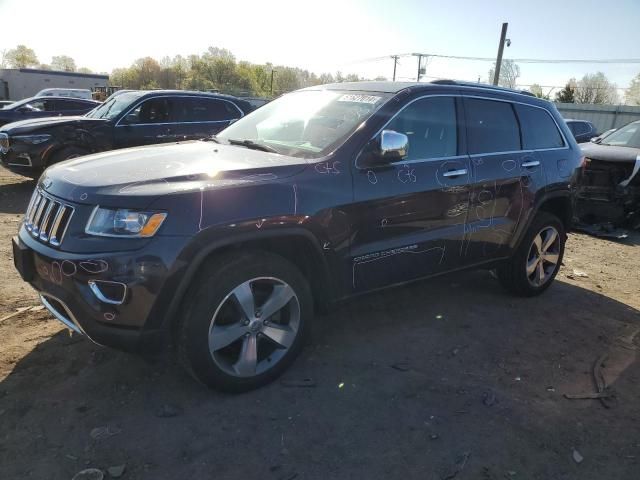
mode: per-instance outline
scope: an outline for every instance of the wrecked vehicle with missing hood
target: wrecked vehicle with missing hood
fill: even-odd
[[[595,139],[593,143],[581,145],[585,158],[576,198],[576,215],[582,224],[590,225],[607,224],[637,228],[640,224],[640,120],[630,123],[603,138]]]

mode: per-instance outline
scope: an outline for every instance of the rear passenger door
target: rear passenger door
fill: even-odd
[[[532,207],[535,190],[545,184],[543,166],[533,150],[523,150],[521,132],[515,103],[499,99],[470,97],[464,97],[467,138],[471,164],[471,188],[470,205],[465,227],[465,238],[463,250],[464,262],[467,266],[507,255],[510,242],[519,223]]]
[[[175,106],[175,125],[172,132],[173,139],[177,141],[182,140],[187,140],[198,139],[210,136],[217,133],[226,127],[233,121],[241,117],[242,113],[236,105],[230,101],[207,97],[185,97],[176,97],[173,99]]]

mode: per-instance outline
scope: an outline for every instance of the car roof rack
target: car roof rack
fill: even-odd
[[[439,80],[434,80],[430,82],[431,84],[442,85],[455,85],[480,88],[522,94],[530,96],[535,97],[535,95],[529,91],[523,90],[517,90],[509,88],[492,85],[481,83],[467,82],[448,79],[441,79]]]

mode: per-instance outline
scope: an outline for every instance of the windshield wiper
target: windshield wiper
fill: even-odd
[[[203,141],[209,141],[220,144],[221,143],[219,139],[218,140],[215,134],[201,139]]]
[[[266,145],[262,143],[258,143],[252,140],[248,139],[241,140],[237,139],[227,139],[228,143],[232,145],[237,145],[252,149],[257,150],[273,153],[280,153],[276,149],[270,146]]]

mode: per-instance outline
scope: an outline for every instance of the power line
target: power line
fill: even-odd
[[[567,64],[640,64],[640,58],[597,59],[551,59],[529,58],[511,58],[511,60],[517,63],[560,64],[566,63]],[[491,57],[463,56],[423,53],[404,53],[402,54],[390,55],[378,57],[373,57],[357,60],[343,64],[341,65],[348,65],[385,60],[396,57],[405,57],[416,56],[462,60],[495,62],[495,58]]]

